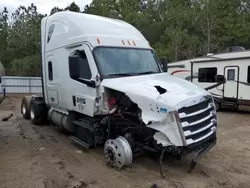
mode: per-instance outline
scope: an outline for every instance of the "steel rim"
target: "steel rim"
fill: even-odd
[[[109,165],[118,169],[120,169],[124,166],[128,166],[132,164],[133,155],[132,150],[128,142],[124,137],[121,136],[117,138],[113,140],[114,139],[110,139],[106,141],[104,148],[104,154],[106,161]]]

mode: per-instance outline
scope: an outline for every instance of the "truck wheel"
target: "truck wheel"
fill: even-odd
[[[30,106],[31,96],[24,96],[22,100],[21,107],[21,114],[22,114],[24,119],[30,119]]]
[[[44,124],[47,120],[47,110],[45,105],[44,102],[38,100],[37,102],[34,98],[31,100],[30,107],[30,116],[32,124],[36,125],[40,125]]]
[[[114,139],[109,139],[105,142],[104,149],[104,154],[107,165],[108,164],[113,167],[118,169],[119,170],[124,166],[129,166],[132,164],[133,156],[132,150],[128,142],[124,137],[120,136],[119,137],[113,140]]]

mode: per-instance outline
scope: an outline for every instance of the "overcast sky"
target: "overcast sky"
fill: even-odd
[[[57,6],[60,8],[64,8],[74,1],[80,7],[82,11],[87,3],[88,4],[93,0],[0,0],[0,11],[2,11],[4,7],[7,7],[8,11],[11,13],[15,11],[20,5],[24,5],[27,6],[33,3],[37,6],[38,10],[38,12],[45,14],[45,13],[49,14],[51,9],[55,6]]]

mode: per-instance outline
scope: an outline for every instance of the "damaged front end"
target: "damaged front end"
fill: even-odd
[[[202,155],[206,153],[216,142],[216,132],[217,122],[213,98],[207,92],[197,88],[188,91],[187,86],[185,89],[181,88],[179,93],[173,92],[173,88],[178,86],[172,84],[172,89],[169,89],[161,80],[145,80],[133,81],[129,78],[127,79],[122,78],[114,79],[104,80],[102,84],[103,88],[103,101],[104,111],[108,112],[108,116],[103,123],[108,125],[108,137],[104,149],[106,161],[111,165],[119,169],[132,163],[133,156],[140,154],[146,150],[161,153],[161,160],[166,152],[179,156],[194,152],[198,155],[193,158],[190,168],[193,168]]]

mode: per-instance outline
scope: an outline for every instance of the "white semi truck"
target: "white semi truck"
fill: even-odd
[[[38,125],[44,124],[47,120],[71,133],[71,139],[87,148],[92,148],[100,144],[104,144],[104,155],[108,164],[119,169],[132,163],[132,158],[146,150],[162,153],[166,152],[180,156],[195,151],[197,152],[190,165],[190,170],[194,167],[198,159],[216,144],[216,132],[217,122],[214,101],[209,92],[185,80],[170,75],[164,71],[166,69],[164,61],[160,63],[154,51],[141,33],[133,26],[123,21],[86,14],[67,11],[56,13],[41,20],[41,71],[43,91],[42,96],[25,96],[22,101],[21,112],[25,119],[31,119],[32,123]]]

